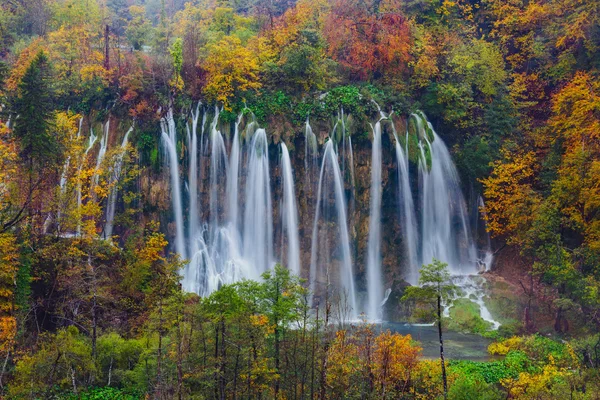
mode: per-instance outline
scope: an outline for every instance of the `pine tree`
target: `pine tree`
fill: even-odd
[[[30,171],[57,162],[59,153],[58,143],[51,130],[52,96],[50,85],[50,67],[47,56],[41,50],[28,67],[18,87],[18,97],[15,104],[15,110],[18,117],[15,122],[14,133],[20,144],[21,155]]]

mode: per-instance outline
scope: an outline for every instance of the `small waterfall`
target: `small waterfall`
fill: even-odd
[[[300,275],[300,256],[298,230],[298,220],[292,166],[287,146],[282,141],[281,145],[282,153],[283,196],[282,219],[282,225],[287,235],[287,261],[286,265],[291,272],[296,275]]]
[[[339,275],[339,286],[334,284],[341,296],[347,300],[350,308],[352,319],[356,319],[358,314],[352,262],[347,224],[346,205],[343,186],[343,182],[337,155],[334,150],[333,140],[329,140],[325,146],[318,187],[317,203],[314,220],[311,250],[310,281],[311,293],[322,292],[323,288],[328,291],[332,276],[336,271]],[[329,238],[339,238],[339,243],[329,243]],[[339,254],[339,259],[334,261],[333,256]],[[336,225],[331,223],[332,218],[336,220]],[[328,231],[333,228],[333,232]]]
[[[373,128],[373,135],[371,169],[370,209],[366,272],[367,286],[367,302],[366,313],[370,321],[381,319],[381,305],[384,294],[382,281],[381,260],[381,225],[382,167],[381,120],[378,120]]]
[[[177,150],[177,139],[175,123],[172,109],[170,109],[165,117],[161,119],[161,137],[165,152],[164,162],[170,171],[172,204],[175,217],[176,230],[175,241],[175,247],[182,259],[186,259],[186,254],[183,219],[181,184],[180,183]]]
[[[131,126],[126,133],[122,141],[120,151],[116,158],[112,171],[111,181],[112,187],[109,194],[107,203],[106,218],[104,230],[104,238],[108,240],[112,235],[114,218],[116,210],[116,206],[118,190],[118,184],[120,177],[123,160],[127,147],[129,136],[133,130],[133,126]]]

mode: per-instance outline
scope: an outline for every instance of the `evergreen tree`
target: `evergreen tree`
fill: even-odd
[[[50,67],[47,56],[41,50],[28,67],[18,87],[19,91],[15,106],[15,110],[18,117],[15,122],[14,133],[20,143],[21,155],[30,172],[35,168],[40,168],[58,162],[59,148],[57,140],[51,131],[52,96],[50,84]]]

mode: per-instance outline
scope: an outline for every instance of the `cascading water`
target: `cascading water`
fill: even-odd
[[[300,255],[298,231],[298,221],[294,183],[293,172],[289,153],[286,145],[283,143],[281,144],[282,154],[283,195],[282,218],[282,225],[287,236],[287,258],[285,264],[292,273],[300,276]]]
[[[175,216],[176,231],[175,240],[175,247],[182,259],[186,259],[186,252],[183,219],[183,209],[180,185],[178,160],[177,151],[177,139],[175,123],[172,110],[170,108],[167,115],[161,119],[161,136],[165,152],[164,162],[170,171],[171,191],[173,209]]]
[[[248,174],[246,182],[245,208],[243,238],[244,258],[252,264],[257,272],[261,273],[270,268],[273,260],[273,237],[272,208],[270,186],[267,137],[264,129],[258,129],[253,136],[249,151],[249,157],[247,170]]]
[[[100,146],[96,160],[96,165],[92,179],[92,188],[98,185],[99,181],[102,163],[106,154],[109,139],[110,127],[110,120],[106,120],[108,121],[104,124],[103,131],[103,135],[100,141]]]
[[[476,263],[477,257],[476,250],[467,221],[466,205],[460,187],[459,177],[450,155],[444,143],[427,121],[428,129],[418,124],[421,140],[421,156],[419,160],[419,172],[421,196],[421,264],[430,264],[434,258],[447,263],[451,273],[455,275],[469,275],[477,272]],[[426,137],[432,135],[432,140]],[[421,116],[416,117],[421,121]]]
[[[405,148],[402,147],[393,123],[392,124],[395,140],[395,146],[397,161],[399,200],[399,206],[400,224],[402,228],[404,245],[407,257],[408,264],[404,276],[408,283],[415,286],[418,282],[419,274],[419,263],[417,259],[418,241],[418,233],[412,191],[410,183],[408,152],[408,132],[405,141]]]
[[[122,141],[119,154],[116,157],[115,163],[112,169],[111,180],[112,187],[108,197],[104,233],[104,238],[107,239],[112,236],[114,217],[115,217],[116,206],[118,191],[118,182],[120,178],[123,160],[127,147],[129,136],[133,130],[133,126],[127,130]]]
[[[369,233],[367,253],[367,264],[366,268],[367,280],[367,302],[366,313],[369,320],[379,320],[381,317],[381,309],[384,292],[382,281],[381,264],[381,198],[382,194],[381,190],[382,182],[381,172],[382,168],[381,127],[381,118],[373,127],[372,157],[371,164],[370,214],[369,219]]]
[[[229,168],[230,172],[229,179],[227,183],[228,212],[229,216],[229,222],[235,230],[238,226],[239,202],[239,172],[241,147],[239,133],[239,128],[243,115],[241,112],[236,121],[234,129],[234,134],[231,147],[231,152]]]
[[[313,131],[308,118],[307,119],[305,125],[305,153],[304,157],[305,169],[306,180],[305,185],[312,190],[315,183],[312,180],[313,173],[318,166],[318,145],[316,136]]]
[[[313,294],[324,290],[328,291],[333,278],[337,272],[339,285],[335,285],[341,298],[348,302],[351,318],[356,319],[358,315],[353,268],[347,224],[346,205],[343,186],[343,182],[337,155],[334,149],[333,141],[329,140],[325,145],[318,187],[317,202],[313,227],[310,272],[310,289]],[[337,243],[329,243],[332,238],[338,238]],[[339,254],[338,259],[334,258],[334,254]],[[332,219],[337,222],[334,226],[331,221]]]
[[[203,135],[207,112],[203,115],[200,135],[197,127],[200,110],[199,105],[191,113],[190,123],[187,129],[187,163],[178,157],[175,126],[171,110],[161,122],[163,143],[170,172],[175,220],[175,249],[182,257],[189,256],[189,262],[182,271],[184,289],[206,296],[223,285],[246,279],[257,279],[277,261],[283,262],[293,273],[306,276],[313,296],[312,303],[317,304],[332,294],[345,303],[348,311],[345,319],[356,319],[362,310],[370,321],[382,320],[382,306],[391,292],[383,286],[381,243],[382,173],[382,124],[392,120],[380,111],[381,118],[373,127],[373,146],[371,152],[371,198],[365,281],[367,296],[364,306],[358,304],[349,229],[349,203],[354,195],[347,190],[353,187],[354,163],[351,138],[346,132],[345,117],[341,111],[331,138],[324,147],[319,169],[317,140],[307,119],[305,127],[304,161],[305,171],[304,194],[316,203],[306,203],[302,216],[298,212],[293,164],[286,143],[281,143],[281,179],[273,180],[282,184],[278,199],[281,227],[281,251],[274,252],[272,191],[267,133],[252,120],[241,129],[244,116],[240,114],[232,126],[231,146],[226,146],[224,137],[219,128],[220,110],[216,108],[207,135]],[[466,208],[459,185],[458,175],[444,144],[421,114],[414,116],[420,148],[411,149],[417,155],[419,180],[418,203],[414,202],[409,167],[408,130],[404,146],[394,129],[398,174],[399,213],[406,250],[405,278],[412,283],[417,283],[419,265],[430,262],[433,257],[448,262],[453,274],[463,276],[476,272],[476,250],[466,220]],[[299,232],[302,225],[299,217],[312,220],[312,231],[309,268],[302,270]],[[189,192],[188,213],[185,219],[181,191],[185,186]],[[179,170],[184,164],[190,168],[183,186]],[[209,187],[205,190],[201,189],[203,174]]]
[[[227,154],[224,139],[222,134],[217,128],[220,110],[215,106],[215,114],[210,129],[210,148],[211,152],[210,163],[210,200],[209,207],[211,222],[211,234],[214,238],[218,235],[218,231],[220,226],[219,217],[219,204],[222,204],[222,197],[220,195],[228,177],[228,165]]]
[[[64,199],[67,187],[66,186],[71,159],[71,155],[68,155],[63,166],[63,171],[62,171],[59,183],[59,190],[61,202],[65,201]],[[49,214],[46,219],[43,226],[43,233],[46,234],[49,228],[52,221],[52,216],[53,215]],[[56,222],[60,224],[60,221],[64,204],[60,204],[58,208],[56,216]],[[81,135],[81,131],[83,123],[83,117],[79,119],[78,131],[75,138],[79,139]],[[9,120],[10,122],[10,115]]]
[[[84,153],[81,157],[79,161],[78,171],[77,175],[78,175],[77,191],[76,195],[77,201],[77,210],[80,211],[82,206],[82,189],[81,174],[84,164],[87,159],[87,155],[94,145],[98,137],[94,134],[93,129],[90,129],[90,135],[88,139],[88,144]],[[77,225],[77,235],[79,236],[81,233],[81,225],[80,221]]]
[[[200,217],[199,211],[198,200],[198,143],[197,128],[200,112],[201,103],[198,103],[196,109],[192,110],[191,121],[191,130],[189,124],[185,125],[188,135],[189,168],[188,177],[189,203],[189,211],[188,224],[189,228],[188,233],[189,238],[193,237],[198,233]],[[204,129],[204,123],[201,128]]]
[[[485,247],[480,250],[480,256],[478,261],[482,270],[489,271],[492,265],[494,257],[491,246],[490,234],[487,229],[487,212],[483,198],[478,196],[476,211],[477,215],[476,224],[476,232],[478,236],[483,236],[485,241]]]

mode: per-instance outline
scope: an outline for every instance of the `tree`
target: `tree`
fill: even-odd
[[[366,1],[352,0],[335,0],[333,4],[325,26],[325,35],[328,42],[330,55],[350,72],[351,76],[363,79],[370,77],[377,79],[386,76],[397,79],[405,70],[409,59],[410,37],[410,25],[406,17],[401,12],[402,6],[399,0]]]
[[[442,378],[444,391],[444,398],[447,398],[448,390],[446,371],[444,356],[442,329],[442,304],[449,304],[458,292],[459,289],[451,282],[450,275],[447,269],[447,264],[433,258],[432,263],[421,267],[419,281],[419,286],[412,286],[406,289],[403,300],[415,300],[418,302],[430,303],[435,303],[435,309],[437,313],[435,317],[438,327],[438,332],[440,344],[440,354]]]
[[[145,10],[142,6],[132,5],[129,9],[129,11],[131,18],[125,29],[125,34],[132,47],[136,50],[141,50],[143,45],[148,41],[152,28],[150,22],[146,19]]]
[[[15,123],[14,133],[19,141],[21,156],[25,159],[30,172],[35,168],[40,169],[49,164],[53,164],[58,161],[59,149],[56,137],[52,135],[50,123],[52,110],[52,94],[50,84],[50,68],[46,54],[41,50],[33,60],[25,72],[18,87],[18,95],[15,106],[15,111],[18,116]]]
[[[233,98],[242,98],[247,91],[260,88],[261,85],[258,79],[258,64],[256,59],[250,50],[242,46],[241,40],[235,36],[227,36],[217,43],[210,45],[208,49],[208,55],[204,63],[204,67],[207,72],[207,81],[204,91],[209,100],[222,102],[226,108],[229,108],[230,102]]]
[[[273,329],[272,337],[274,346],[274,361],[276,374],[281,374],[280,367],[281,360],[280,353],[280,346],[283,334],[286,328],[299,321],[303,314],[303,309],[308,305],[303,301],[306,289],[301,284],[299,278],[290,274],[289,270],[278,264],[277,264],[272,271],[267,271],[262,275],[263,281],[253,297],[250,290],[253,286],[246,286],[242,291],[242,297],[253,298],[257,308],[256,311],[266,316]],[[275,398],[278,395],[280,386],[280,379],[275,380]]]

